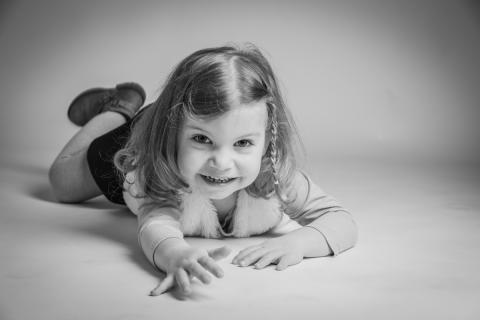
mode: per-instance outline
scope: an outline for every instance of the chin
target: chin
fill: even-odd
[[[195,179],[194,188],[200,193],[211,199],[214,199],[218,200],[223,199],[227,197],[239,189],[237,181],[224,185],[218,184],[218,185],[206,183],[202,178]]]
[[[206,188],[202,187],[199,189],[201,194],[202,194],[206,197],[213,200],[221,200],[226,198],[230,196],[234,193],[240,189],[236,188],[226,188],[222,190],[213,190]]]
[[[229,196],[233,194],[233,192],[228,192],[230,193],[216,194],[207,194],[208,198],[214,200],[220,200],[228,198]]]

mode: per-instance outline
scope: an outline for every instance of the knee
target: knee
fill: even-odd
[[[51,189],[55,198],[60,202],[65,203],[73,203],[78,202],[75,198],[70,185],[71,181],[68,177],[65,166],[61,165],[63,164],[57,160],[50,166],[49,172],[49,178]]]

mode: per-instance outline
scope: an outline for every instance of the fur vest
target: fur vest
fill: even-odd
[[[231,231],[227,233],[223,230],[219,221],[216,209],[210,200],[194,192],[190,193],[186,193],[182,195],[182,210],[180,218],[180,223],[181,229],[184,235],[193,236],[199,236],[207,238],[219,238],[224,236],[239,237],[246,237],[264,233],[272,229],[278,225],[282,219],[283,215],[278,197],[273,197],[269,199],[251,197],[245,190],[239,190],[236,205],[231,215],[230,226]]]
[[[181,194],[181,210],[179,218],[180,228],[184,235],[191,236],[198,236],[208,238],[219,238],[224,236],[235,237],[247,237],[251,235],[256,235],[264,233],[274,228],[280,224],[285,215],[282,210],[279,199],[275,196],[268,199],[251,197],[245,190],[239,190],[237,196],[236,205],[234,209],[230,214],[230,232],[224,231],[220,223],[216,209],[212,202],[197,192],[185,193]],[[135,196],[139,194],[134,172],[129,172],[124,183],[124,198],[127,205],[134,214],[138,215],[140,204],[143,199]],[[127,193],[132,196],[125,197]]]

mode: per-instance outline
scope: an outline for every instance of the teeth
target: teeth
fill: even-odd
[[[209,181],[215,183],[225,183],[230,181],[231,180],[233,179],[229,178],[216,178],[209,176],[203,176]]]

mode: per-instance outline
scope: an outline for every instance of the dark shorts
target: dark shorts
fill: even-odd
[[[115,166],[113,162],[113,158],[116,152],[124,146],[128,139],[130,132],[131,120],[121,126],[95,139],[90,145],[87,152],[87,161],[92,175],[96,183],[107,199],[115,203],[121,204],[125,204],[122,193],[123,179],[119,171]]]
[[[113,163],[114,156],[117,151],[124,147],[130,135],[133,119],[124,124],[108,132],[92,141],[87,151],[87,160],[90,171],[96,183],[106,198],[112,202],[119,204],[125,204],[122,193],[123,179],[122,175]],[[135,116],[137,117],[148,107],[145,107]]]

